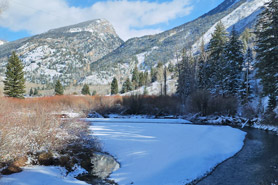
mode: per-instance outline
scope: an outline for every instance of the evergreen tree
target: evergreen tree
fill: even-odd
[[[212,37],[208,45],[208,49],[210,52],[210,58],[214,59],[216,61],[220,58],[223,53],[224,49],[225,46],[228,40],[227,35],[226,29],[225,28],[222,22],[220,22],[216,25],[214,33],[213,32]]]
[[[237,94],[240,88],[241,80],[242,67],[244,59],[243,54],[243,45],[241,41],[239,39],[239,35],[236,30],[235,27],[233,27],[229,41],[226,46],[225,49],[225,65],[223,65],[223,69],[221,70],[225,72],[225,75],[223,79],[223,94],[233,95]]]
[[[175,69],[173,64],[170,62],[168,66],[168,70],[170,73],[174,72]]]
[[[252,37],[252,34],[250,29],[248,28],[247,27],[241,35],[240,38],[243,44],[243,47],[244,51],[247,51],[248,47],[248,44],[252,41],[250,41]]]
[[[33,96],[34,93],[32,87],[29,92],[29,96]]]
[[[111,95],[119,94],[118,93],[118,82],[116,78],[117,77],[114,77],[111,84]]]
[[[35,88],[34,93],[35,96],[38,96],[39,95],[38,88]]]
[[[144,72],[140,72],[139,75],[139,85],[138,83],[139,87],[141,87],[145,84],[144,81]]]
[[[90,90],[88,85],[86,84],[84,84],[81,91],[81,94],[86,95],[90,95]]]
[[[55,95],[63,95],[64,93],[64,89],[60,81],[61,80],[58,80],[55,85]]]
[[[147,70],[144,72],[144,84],[146,87],[149,83],[149,74]]]
[[[148,95],[147,87],[145,85],[143,95]]]
[[[250,82],[250,71],[251,63],[253,60],[252,48],[248,48],[247,51],[245,58],[244,66],[245,70],[244,73],[244,79],[241,86],[240,91],[240,93],[242,104],[244,104],[251,100],[252,98],[251,93],[252,95],[252,92]]]
[[[208,56],[206,51],[205,50],[205,46],[203,38],[202,41],[200,49],[200,55],[198,59],[198,69],[197,78],[198,88],[201,89],[208,89],[209,87],[209,82],[210,74],[207,72],[209,72],[207,58],[208,60]]]
[[[95,96],[97,93],[95,89],[92,93],[92,96]]]
[[[132,86],[131,82],[129,78],[127,78],[125,82],[123,84],[121,92],[123,94],[127,92],[132,91]]]
[[[136,65],[132,73],[132,82],[135,90],[136,89],[137,89],[139,85],[139,73],[138,68]]]
[[[163,88],[164,92],[165,97],[167,94],[167,69],[165,65],[164,70],[163,76],[164,82],[164,90]]]
[[[183,104],[185,104],[185,101],[188,96],[195,90],[195,74],[194,65],[192,65],[192,62],[190,57],[186,52],[184,49],[183,52],[182,60],[178,65],[178,78],[177,93],[181,99]]]
[[[24,98],[25,88],[25,82],[23,68],[24,68],[22,63],[18,56],[17,56],[15,52],[12,52],[12,54],[8,61],[6,68],[6,78],[4,81],[4,93],[6,96],[18,98]]]
[[[256,31],[257,41],[256,43],[257,61],[256,65],[257,69],[257,77],[261,78],[261,83],[263,86],[263,94],[270,97],[269,106],[270,109],[273,109],[276,104],[276,97],[278,94],[278,0],[270,0],[270,2],[266,3],[265,8],[260,15],[260,18],[256,26]]]
[[[273,111],[276,107],[277,106],[277,102],[276,95],[272,94],[270,94],[269,97],[268,103],[268,107],[267,112],[269,113],[273,112]]]
[[[151,68],[151,82],[153,82],[157,81],[157,70],[155,68]]]
[[[208,49],[210,53],[210,55],[208,59],[207,66],[206,68],[208,76],[206,77],[210,80],[208,80],[208,86],[212,93],[219,93],[220,91],[224,89],[223,84],[223,80],[225,76],[225,72],[223,69],[225,66],[224,52],[226,44],[228,40],[227,35],[227,33],[224,26],[222,22],[219,22],[216,26],[215,30],[210,41],[208,45]]]

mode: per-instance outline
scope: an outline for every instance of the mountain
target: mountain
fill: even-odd
[[[8,42],[5,42],[7,41],[2,40],[0,40],[0,45],[2,45]]]
[[[86,82],[92,81],[92,79],[103,79],[101,80],[107,79],[111,80],[111,76],[125,74],[120,76],[121,80],[127,76],[136,64],[142,70],[148,70],[159,62],[168,63],[170,62],[175,63],[177,57],[183,48],[191,49],[195,52],[199,49],[202,38],[204,39],[205,43],[208,43],[211,37],[211,34],[214,30],[216,24],[221,20],[228,30],[235,25],[238,30],[242,31],[247,27],[252,27],[256,21],[258,15],[261,11],[264,4],[267,0],[226,0],[216,8],[195,20],[172,29],[159,34],[146,36],[138,38],[133,38],[127,41],[118,48],[96,62],[91,64],[91,68],[93,72],[94,76],[89,76],[83,81]]]
[[[16,51],[20,57],[24,64],[25,68],[24,68],[27,81],[42,84],[47,84],[52,82],[59,78],[65,84],[74,84],[82,78],[90,74],[90,64],[96,61],[120,46],[123,42],[119,37],[110,23],[102,18],[97,20],[89,21],[74,25],[56,29],[54,29],[42,34],[8,43],[0,46],[0,72],[3,77],[3,75],[8,56],[10,55],[11,51]]]
[[[97,85],[98,84],[109,84],[115,75],[121,83],[129,76],[136,64],[140,70],[149,70],[159,62],[166,64],[170,63],[176,63],[180,55],[183,48],[191,49],[194,52],[198,52],[202,38],[208,44],[216,24],[221,21],[229,31],[234,26],[241,32],[248,27],[253,27],[258,15],[262,10],[264,3],[270,0],[226,0],[217,7],[209,12],[194,20],[172,29],[155,35],[150,35],[137,38],[132,38],[125,42],[120,39],[111,25],[108,21],[102,19],[90,21],[71,26],[55,29],[42,34],[12,42],[0,46],[0,76],[4,74],[4,68],[9,54],[15,50],[24,62],[27,80],[33,82],[43,84],[51,83],[59,78],[65,84],[80,84],[85,83]]]

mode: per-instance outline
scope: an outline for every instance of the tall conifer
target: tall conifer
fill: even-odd
[[[278,0],[271,0],[270,2],[266,3],[265,8],[260,15],[260,18],[256,26],[256,32],[257,40],[256,44],[257,60],[258,61],[256,65],[257,69],[257,75],[261,80],[263,87],[263,92],[265,96],[269,96],[271,101],[269,103],[269,108],[273,108],[277,101],[276,97],[278,94]]]
[[[8,60],[8,62],[6,68],[6,77],[4,81],[4,93],[6,96],[18,98],[24,98],[25,88],[25,84],[24,73],[23,68],[24,68],[22,63],[18,56],[17,56],[15,52],[12,52],[12,54]]]

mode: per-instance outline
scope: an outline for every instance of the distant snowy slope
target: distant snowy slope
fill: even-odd
[[[93,122],[91,128],[94,136],[98,137],[103,146],[104,151],[113,155],[121,163],[121,168],[110,176],[111,179],[116,181],[119,185],[135,184],[136,185],[183,185],[203,176],[218,164],[237,153],[243,147],[243,141],[245,137],[245,133],[239,130],[230,127],[186,125],[178,124],[167,124],[167,119],[164,124],[150,123],[146,123],[143,118],[136,121],[142,123],[125,123],[113,122],[113,119],[106,122]]]
[[[242,4],[234,10],[229,14],[220,20],[224,25],[226,29],[228,29],[234,25],[235,25],[238,30],[241,29],[245,28],[249,23],[256,20],[258,14],[265,3],[269,1],[270,0],[248,0]],[[219,22],[216,22],[193,46],[194,51],[198,50],[203,39],[205,44],[207,44],[210,40],[217,24]]]
[[[8,42],[1,40],[0,41],[0,45],[2,45]]]
[[[44,33],[4,44],[0,46],[0,75],[3,75],[8,56],[14,51],[18,54],[24,65],[25,75],[27,81],[40,84],[51,84],[58,79],[65,85],[74,84],[78,83],[79,81],[87,76],[92,75],[90,68],[90,64],[101,58],[115,49],[123,43],[116,33],[112,25],[107,20],[101,19],[97,19],[65,27],[54,29]]]

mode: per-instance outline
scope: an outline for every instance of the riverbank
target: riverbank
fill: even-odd
[[[259,130],[254,128],[244,128],[240,129],[247,133],[244,146],[241,151],[234,156],[218,166],[208,176],[195,183],[198,185],[224,185],[248,185],[278,185],[278,137],[275,132],[271,132]]]

